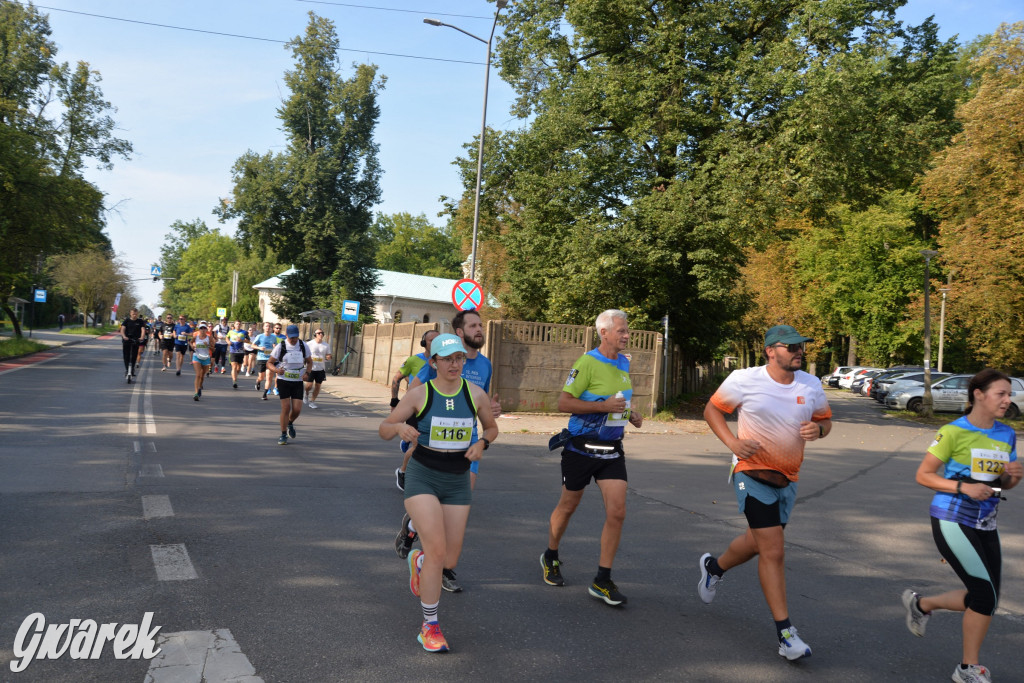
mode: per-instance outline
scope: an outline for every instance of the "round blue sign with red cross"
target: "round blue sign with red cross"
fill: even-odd
[[[455,283],[452,292],[452,300],[455,307],[460,310],[472,310],[479,309],[483,301],[482,289],[480,284],[471,279],[462,279]]]

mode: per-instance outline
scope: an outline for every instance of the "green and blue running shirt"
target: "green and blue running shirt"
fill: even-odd
[[[606,358],[597,348],[580,357],[573,365],[562,390],[583,401],[603,401],[621,391],[627,402],[631,400],[632,386],[629,374],[630,361],[625,354],[619,353],[616,359]],[[568,424],[568,431],[574,436],[585,436],[602,441],[617,441],[622,439],[630,414],[628,407],[620,418],[609,413],[572,414]],[[569,443],[566,447],[577,452]]]
[[[1008,463],[1016,460],[1016,435],[1013,429],[997,421],[992,428],[982,429],[972,425],[965,415],[940,428],[928,451],[944,463],[943,476],[949,480],[966,479],[988,483],[996,482]],[[930,515],[938,519],[953,522],[981,530],[996,529],[996,515],[999,498],[993,497],[979,502],[964,494],[937,492],[933,498],[930,507]]]

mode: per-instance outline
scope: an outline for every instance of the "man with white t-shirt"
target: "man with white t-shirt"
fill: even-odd
[[[308,405],[312,409],[317,409],[316,399],[319,394],[321,385],[326,380],[326,368],[325,361],[332,358],[329,345],[324,342],[324,331],[318,328],[314,333],[314,338],[307,343],[312,359],[312,368],[309,380],[305,384],[303,398],[303,403]]]
[[[294,423],[302,410],[303,382],[309,379],[312,365],[312,359],[309,348],[299,339],[299,329],[297,325],[287,325],[286,338],[273,348],[266,363],[268,372],[277,377],[277,387],[281,401],[280,423],[281,435],[278,441],[278,445],[287,445],[288,437],[295,438],[296,434]]]
[[[831,429],[831,411],[818,379],[801,370],[807,339],[789,325],[777,325],[767,331],[764,344],[767,365],[733,371],[716,391],[704,410],[704,417],[712,431],[733,453],[732,480],[741,512],[747,519],[748,529],[731,542],[726,551],[716,558],[707,552],[699,560],[701,575],[698,592],[702,602],[710,603],[726,570],[758,557],[758,573],[763,593],[776,625],[780,655],[791,661],[811,655],[811,650],[790,623],[786,594],[784,559],[784,529],[796,499],[798,474],[803,458],[805,443],[825,437]],[[727,425],[726,415],[740,409],[736,437]]]

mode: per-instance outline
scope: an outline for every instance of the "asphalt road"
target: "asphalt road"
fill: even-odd
[[[958,616],[936,614],[923,640],[908,634],[898,596],[906,586],[927,592],[959,587],[933,547],[927,515],[929,493],[913,483],[913,473],[934,431],[886,418],[866,400],[834,395],[835,429],[829,438],[808,446],[796,510],[786,531],[790,615],[815,654],[794,664],[780,658],[753,562],[729,572],[714,604],[705,606],[696,596],[697,558],[705,551],[719,553],[744,524],[726,480],[728,457],[713,435],[635,436],[627,440],[630,483],[626,529],[612,575],[630,603],[613,609],[588,596],[585,588],[596,568],[603,512],[596,488],[587,492],[561,547],[565,588],[543,585],[538,560],[560,484],[558,456],[546,450],[546,435],[506,434],[486,453],[458,574],[465,592],[442,595],[439,618],[453,652],[432,656],[418,645],[419,601],[408,592],[408,569],[392,550],[403,503],[392,477],[399,458],[396,442],[381,442],[375,430],[385,413],[329,396],[299,418],[297,439],[286,447],[276,445],[278,400],[262,401],[249,383],[234,391],[227,376],[210,377],[201,402],[192,402],[192,375],[159,372],[158,362],[147,360],[136,385],[124,385],[118,340],[96,340],[61,349],[50,361],[0,375],[0,681],[389,681],[409,678],[450,680],[947,681],[960,652]],[[9,670],[19,627],[34,612],[53,625],[88,618],[100,623],[139,624],[148,611],[161,636],[178,633],[156,660],[116,660],[109,645],[96,659],[35,660],[20,674]],[[1024,493],[1010,492],[1000,511],[1004,558],[1003,599],[982,652],[997,681],[1024,681]]]

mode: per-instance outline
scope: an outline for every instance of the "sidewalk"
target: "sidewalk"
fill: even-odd
[[[391,394],[389,387],[360,378],[328,375],[321,391],[365,407],[378,410],[382,417],[388,413]],[[497,420],[500,431],[507,433],[523,433],[554,434],[559,432],[567,425],[568,415],[557,413],[553,414],[531,413],[505,413]],[[648,418],[641,429],[627,428],[628,433],[657,434],[704,434],[710,431],[703,419],[675,420],[668,422],[655,421]]]

